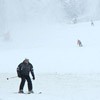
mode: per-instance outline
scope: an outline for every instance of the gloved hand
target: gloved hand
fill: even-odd
[[[35,80],[35,77],[34,77],[31,79]]]

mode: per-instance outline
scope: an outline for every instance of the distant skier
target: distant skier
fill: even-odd
[[[72,20],[73,24],[76,24],[77,22],[77,18],[73,18]]]
[[[32,64],[29,62],[29,59],[25,59],[23,62],[18,65],[17,70],[17,74],[20,79],[21,77],[21,81],[19,89],[19,93],[24,93],[23,90],[24,84],[25,86],[25,82],[27,79],[28,85],[28,93],[33,93],[33,92],[32,88],[33,90],[32,86],[32,82],[30,76],[29,77],[30,71],[34,81],[35,79],[35,77]]]
[[[81,47],[83,46],[81,41],[79,40],[77,40],[77,44],[80,48]]]
[[[94,26],[94,23],[92,19],[91,22],[91,26]]]

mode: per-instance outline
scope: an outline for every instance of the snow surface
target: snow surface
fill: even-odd
[[[18,7],[19,3],[20,2],[10,0],[10,3],[6,0],[6,5],[1,5],[5,8],[8,9],[7,15],[3,15],[4,9],[1,13],[2,17],[1,20],[4,16],[7,16],[7,19],[5,18],[2,20],[6,22],[4,24],[2,21],[1,30],[2,28],[0,35],[0,66],[0,100],[17,100],[15,99],[23,100],[21,99],[28,100],[64,100],[100,100],[100,94],[99,96],[100,90],[100,60],[99,62],[100,56],[100,45],[99,47],[100,39],[100,21],[94,21],[94,26],[91,26],[91,22],[86,22],[73,24],[69,24],[58,21],[61,18],[65,15],[59,15],[59,8],[58,10],[57,8],[53,15],[56,11],[56,16],[51,16],[52,14],[51,8],[55,7],[61,7],[58,2],[56,6],[52,5],[52,1],[49,7],[50,8],[46,11],[49,11],[45,16],[42,10],[44,11],[47,9],[44,9],[42,5],[38,3],[42,6],[36,10],[40,11],[41,12],[36,12],[36,16],[34,15],[35,20],[34,18],[31,23],[31,19],[26,21],[23,17],[19,16],[16,14],[21,15],[17,12],[16,8],[18,8],[19,12],[20,7]],[[7,80],[7,78],[11,77],[16,76],[16,69],[19,63],[23,61],[25,58],[29,58],[30,61],[33,65],[36,78],[36,80],[31,82],[33,82],[34,90],[35,94],[25,95],[21,95],[16,93],[18,90],[20,82],[20,78],[14,78]],[[78,47],[77,43],[78,38],[82,41],[83,47]],[[16,6],[12,5],[10,9],[9,6],[11,1],[14,4],[16,4]],[[88,1],[92,3],[92,4],[96,9],[96,6],[94,5],[94,1],[88,0]],[[27,91],[27,85],[26,83],[24,90],[26,93]],[[28,12],[29,18],[33,16],[33,15],[29,16],[33,13]],[[44,0],[43,0],[42,4],[49,3]],[[88,9],[93,16],[92,9]],[[27,4],[26,0],[24,5],[23,8]],[[99,0],[96,0],[96,4],[98,4]],[[63,13],[61,9],[60,10],[60,14]],[[42,14],[43,18],[39,19]],[[26,7],[26,11],[30,10]],[[93,11],[93,12],[97,13],[95,9]],[[42,92],[42,94],[38,94],[38,92]],[[34,0],[34,3],[37,3],[36,0]],[[25,12],[21,14],[24,16]],[[47,7],[48,8],[47,4],[45,7]],[[29,1],[29,5],[31,4]],[[57,18],[57,19],[58,20],[54,21]],[[14,12],[13,14],[11,13]],[[26,18],[27,20],[27,15]],[[47,18],[46,20],[44,19]],[[21,20],[16,20],[19,19]],[[35,21],[36,18],[36,22]]]
[[[83,23],[72,25],[61,24],[57,24],[50,26],[51,25],[43,27],[38,30],[33,31],[31,31],[35,33],[33,34],[32,35],[30,30],[30,35],[26,34],[23,34],[27,31],[24,31],[20,33],[20,37],[16,33],[20,31],[17,28],[16,31],[10,31],[16,34],[11,34],[11,40],[7,40],[7,41],[2,38],[0,43],[1,47],[0,53],[1,57],[1,61],[0,64],[1,68],[0,73],[1,71],[0,78],[0,100],[18,100],[16,99],[23,100],[21,99],[28,100],[52,100],[85,100],[100,100],[100,67],[99,69],[100,63],[100,55],[99,50],[100,52],[99,41],[100,23],[99,21],[94,23],[96,24],[92,27],[90,23]],[[36,78],[36,79],[33,83],[35,94],[26,95],[20,94],[22,95],[15,93],[18,91],[20,80],[19,78],[15,78],[7,80],[7,78],[11,77],[16,76],[16,69],[18,65],[25,57],[29,58],[34,67]],[[83,42],[83,47],[79,47],[77,44],[77,39],[79,39]],[[24,90],[26,93],[27,91],[27,85],[26,83]],[[43,34],[39,34],[39,31],[43,32],[41,33]],[[38,94],[38,92],[42,92],[42,94]],[[37,37],[36,39],[38,33],[39,40]],[[34,38],[32,42],[32,37]]]
[[[8,77],[14,76],[14,74],[6,74],[2,73],[1,75],[0,73],[0,100],[33,100],[33,99],[36,100],[67,100],[65,99],[70,100],[100,100],[100,94],[99,96],[100,90],[100,74],[56,74],[58,73],[52,74],[38,74],[36,75],[36,79],[33,83],[35,94],[19,94],[15,92],[18,90],[18,86],[20,81],[21,80],[17,78],[6,80],[7,76]],[[24,91],[27,92],[27,84],[25,84],[25,86]],[[42,94],[38,94],[41,90]]]
[[[0,49],[0,53],[2,60],[2,62],[0,62],[0,66],[2,67],[2,71],[1,69],[0,72],[16,72],[16,70],[15,70],[18,64],[24,60],[24,58],[29,58],[31,63],[34,65],[36,74],[37,73],[52,72],[67,73],[65,72],[72,73],[70,72],[79,73],[95,73],[100,72],[100,62],[99,64],[100,55],[99,50],[100,52],[99,44],[100,38],[99,40],[100,34],[99,35],[100,31],[99,25],[100,27],[100,22],[98,21],[96,22],[94,22],[94,27],[93,25],[92,27],[90,22],[86,23],[70,24],[52,24],[46,25],[34,26],[34,29],[30,24],[30,27],[26,26],[25,25],[21,27],[16,26],[16,28],[12,28],[12,32],[11,30],[10,33],[11,35],[9,40],[4,40],[3,36],[2,38],[1,36]],[[79,39],[82,41],[83,47],[79,47],[77,44],[77,39]],[[6,66],[7,68],[3,67]]]

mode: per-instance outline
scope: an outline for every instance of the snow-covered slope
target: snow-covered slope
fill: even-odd
[[[21,99],[28,100],[67,100],[100,100],[100,70],[100,47],[99,45],[100,41],[99,36],[100,38],[100,21],[94,21],[94,25],[92,27],[91,22],[86,22],[74,24],[67,24],[65,19],[66,13],[62,11],[64,9],[61,4],[59,0],[0,0],[0,14],[0,28],[1,28],[0,33],[0,81],[0,100],[17,100],[15,99],[23,100]],[[23,61],[25,58],[29,58],[34,67],[34,71],[37,79],[33,82],[35,94],[26,95],[22,95],[16,94],[17,93],[20,80],[21,79],[15,78],[8,80],[6,79],[10,77],[16,76],[16,69],[19,63]],[[92,9],[88,9],[85,15],[80,17],[80,20],[84,18],[94,18],[93,16]],[[91,6],[86,7],[93,7],[93,11],[97,17],[96,7],[93,0],[88,0],[88,5],[91,1]],[[79,47],[77,44],[78,39],[82,41],[83,47]],[[94,2],[99,6],[99,1],[97,0]],[[42,94],[38,95],[37,93],[42,90]],[[27,87],[25,85],[25,91],[27,91]],[[99,13],[99,8],[98,11]]]
[[[34,91],[36,93],[32,94],[19,94],[17,93],[20,80],[20,79],[17,78],[6,80],[7,76],[8,77],[14,76],[14,74],[0,74],[0,81],[1,79],[0,86],[0,100],[23,100],[21,99],[28,100],[52,100],[71,100],[96,100],[94,99],[99,100],[100,98],[100,94],[99,96],[100,90],[100,74],[36,74],[36,79],[37,80],[33,81]],[[25,84],[24,92],[27,92],[27,84]],[[43,94],[38,94],[39,91],[43,92],[41,93]]]
[[[1,60],[0,64],[2,68],[2,70],[0,70],[2,72],[16,71],[16,68],[19,63],[25,58],[29,58],[33,65],[34,65],[36,73],[45,72],[56,72],[60,73],[65,72],[85,73],[100,72],[100,67],[99,69],[100,64],[99,61],[100,57],[99,36],[100,30],[99,25],[100,27],[100,22],[98,21],[99,22],[94,22],[94,26],[91,26],[91,23],[83,23],[71,25],[65,24],[52,24],[41,26],[43,25],[37,26],[37,25],[32,28],[31,24],[30,27],[24,25],[25,31],[21,25],[20,29],[17,25],[16,29],[13,28],[11,32],[11,35],[10,40],[5,41],[3,37],[1,39],[0,45],[0,50]],[[79,39],[82,41],[83,47],[79,47],[77,44],[77,39]]]

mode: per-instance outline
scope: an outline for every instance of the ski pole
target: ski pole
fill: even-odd
[[[15,77],[11,77],[7,78],[7,80],[19,77],[17,76],[13,76]]]

